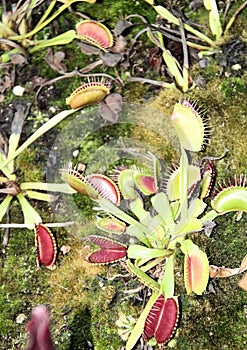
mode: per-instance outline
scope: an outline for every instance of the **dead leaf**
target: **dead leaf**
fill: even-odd
[[[14,55],[10,55],[11,61],[14,65],[18,65],[22,66],[26,64],[27,62],[27,61],[26,57],[20,54],[12,54]]]
[[[227,268],[223,266],[224,267],[218,267],[214,265],[210,265],[210,277],[212,278],[216,277],[218,278],[225,277],[229,277],[243,272],[247,270],[247,254],[243,259],[239,268]]]
[[[98,66],[104,63],[103,62],[100,58],[99,60],[97,60],[89,64],[81,69],[80,68],[80,73],[83,73],[84,74],[92,70]]]
[[[119,112],[122,110],[123,101],[122,100],[122,96],[118,93],[112,93],[107,96],[104,100],[100,102],[99,107],[99,112],[103,119],[115,123],[118,119]]]
[[[213,221],[209,220],[205,222],[204,225],[204,232],[207,237],[210,237],[212,233],[213,229],[216,225]]]
[[[100,52],[99,56],[108,67],[115,67],[122,59],[123,55],[118,53]]]
[[[244,274],[244,275],[240,280],[238,283],[238,286],[242,288],[243,290],[247,291],[247,274]]]
[[[114,53],[122,53],[126,52],[127,43],[127,39],[123,36],[120,35],[120,36],[116,38],[114,46],[111,48],[111,52]]]
[[[54,54],[53,53],[51,48],[48,48],[47,53],[45,59],[48,65],[54,70],[58,72],[63,72],[63,73],[67,71],[67,69],[66,65],[61,62],[65,59],[65,54],[63,51],[59,51]]]
[[[239,273],[244,272],[247,268],[247,254],[243,259],[240,266],[239,271]]]
[[[88,44],[81,42],[76,42],[76,45],[79,46],[82,52],[83,53],[87,55],[98,54],[100,53],[100,49],[96,47],[89,44]]]
[[[9,75],[5,74],[2,79],[1,81],[0,88],[0,93],[3,93],[6,89],[10,88],[12,84],[11,79]]]
[[[134,24],[129,21],[125,20],[119,20],[116,25],[114,29],[114,32],[116,36],[118,36],[124,32],[122,31],[126,31],[125,30],[133,25]]]
[[[229,277],[235,275],[239,273],[239,268],[227,268],[223,266],[224,267],[218,267],[214,265],[210,265],[210,277],[213,278],[222,278]]]
[[[46,82],[48,80],[38,76],[33,76],[29,86],[25,88],[26,93],[30,93],[31,92],[37,87],[44,85]]]

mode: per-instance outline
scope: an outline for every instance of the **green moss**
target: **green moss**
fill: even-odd
[[[31,147],[29,147],[27,152],[22,152],[18,157],[16,161],[16,166],[19,171],[23,173],[24,181],[27,182],[43,181],[43,169],[40,157],[39,158],[39,162],[37,162],[37,148]]]
[[[26,333],[23,324],[16,324],[16,318],[19,314],[23,314],[28,317],[33,304],[38,304],[44,292],[45,279],[45,275],[37,271],[36,264],[36,256],[34,244],[34,232],[31,230],[21,230],[15,229],[14,236],[10,235],[9,242],[6,252],[6,256],[1,255],[0,280],[1,284],[0,293],[1,314],[0,317],[0,326],[2,337],[0,341],[0,348],[14,349],[14,347],[23,348],[26,341]]]
[[[83,13],[85,13],[90,17],[95,20],[104,19],[104,23],[113,29],[117,21],[124,18],[128,15],[131,15],[136,13],[146,17],[148,21],[153,21],[156,16],[156,12],[152,8],[152,7],[143,1],[136,0],[132,1],[128,0],[124,0],[120,2],[116,1],[116,2],[109,0],[104,0],[101,2],[97,2],[94,4],[77,4],[77,9]],[[138,22],[142,22],[140,21],[137,19]]]
[[[220,90],[224,93],[225,97],[230,97],[235,94],[238,93],[245,93],[247,89],[247,87],[246,83],[244,79],[239,77],[233,77],[235,76],[231,77],[230,77],[225,80],[220,87]]]

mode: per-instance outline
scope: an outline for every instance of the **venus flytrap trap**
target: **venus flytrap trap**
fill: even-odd
[[[47,26],[63,12],[69,8],[73,4],[77,2],[82,2],[95,3],[97,0],[52,0],[33,29],[30,26],[33,10],[42,4],[43,0],[36,0],[34,1],[25,1],[24,3],[20,2],[13,8],[12,12],[3,13],[1,22],[0,23],[0,43],[14,48],[13,50],[8,49],[4,55],[2,55],[1,60],[6,63],[12,53],[20,52],[24,52],[24,48],[29,48],[29,52],[32,53],[38,50],[56,45],[64,45],[73,41],[76,37],[76,30],[69,30],[51,39],[37,40],[33,37]],[[55,12],[54,11],[55,6],[59,4],[62,3]]]
[[[219,216],[229,212],[247,212],[247,199],[246,176],[235,177],[234,183],[218,186],[211,196],[215,174],[214,165],[206,157],[199,161],[193,161],[193,153],[199,152],[204,149],[208,136],[208,128],[201,113],[189,102],[185,100],[175,104],[171,120],[180,141],[181,151],[180,161],[176,168],[171,168],[170,173],[164,175],[161,163],[153,154],[149,154],[149,161],[141,167],[118,167],[113,174],[112,179],[104,175],[94,174],[83,176],[75,170],[69,169],[61,169],[62,178],[76,191],[91,198],[95,203],[95,224],[102,234],[87,236],[84,240],[100,248],[89,254],[86,260],[91,263],[105,264],[121,260],[126,269],[151,291],[151,296],[135,325],[131,324],[127,330],[130,334],[126,343],[126,350],[132,350],[141,336],[144,341],[153,340],[162,347],[169,342],[176,332],[181,310],[181,305],[176,290],[174,267],[178,254],[182,251],[184,258],[184,266],[183,270],[185,289],[188,295],[192,293],[202,295],[205,291],[210,277],[223,277],[243,272],[247,269],[246,256],[239,269],[218,268],[210,264],[204,249],[195,244],[192,239],[194,232],[203,234],[204,229]]]

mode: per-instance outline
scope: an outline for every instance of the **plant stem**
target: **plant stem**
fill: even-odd
[[[52,0],[47,9],[39,21],[36,26],[36,28],[42,24],[46,19],[54,7],[57,1],[58,0]]]

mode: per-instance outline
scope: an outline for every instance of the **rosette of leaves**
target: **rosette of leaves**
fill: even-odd
[[[40,215],[30,203],[28,199],[32,199],[49,202],[56,198],[52,195],[47,193],[49,187],[49,191],[71,193],[72,190],[62,184],[50,184],[39,182],[21,182],[16,175],[16,167],[15,163],[17,156],[26,151],[26,148],[32,144],[37,139],[52,128],[66,117],[74,112],[74,110],[69,110],[59,113],[44,124],[19,147],[18,147],[24,122],[25,120],[26,112],[22,106],[18,106],[18,110],[15,114],[13,121],[12,120],[11,133],[8,142],[8,149],[0,148],[0,182],[1,186],[0,193],[6,197],[0,202],[0,222],[1,222],[14,199],[17,199],[21,207],[24,218],[24,227],[34,228],[34,224],[38,224],[42,222]]]
[[[63,183],[59,184],[51,184],[40,182],[21,182],[15,172],[22,169],[16,169],[16,157],[27,150],[25,149],[37,139],[69,115],[76,110],[69,110],[61,112],[56,115],[43,125],[33,134],[19,147],[18,147],[25,118],[29,111],[25,109],[22,105],[18,105],[17,110],[14,116],[11,127],[11,133],[8,141],[4,142],[0,148],[0,194],[4,197],[0,203],[0,227],[10,228],[19,227],[34,229],[35,237],[35,244],[37,251],[37,266],[39,270],[41,264],[45,265],[48,269],[53,269],[57,255],[57,245],[54,237],[48,226],[52,227],[63,226],[70,223],[58,223],[42,224],[42,218],[35,208],[30,202],[30,200],[35,200],[49,202],[53,201],[57,197],[53,195],[57,192],[72,193],[71,189]],[[19,203],[23,214],[24,219],[24,223],[3,223],[6,212],[11,211],[11,205],[16,199]],[[3,246],[5,247],[8,243],[8,235],[5,234]],[[54,193],[54,194],[48,193],[48,190]]]
[[[179,165],[164,177],[161,164],[154,155],[149,154],[149,161],[143,169],[132,167],[119,169],[114,177],[115,183],[106,175],[92,174],[84,176],[73,170],[63,170],[62,175],[66,182],[75,190],[93,199],[97,205],[96,225],[103,234],[87,236],[84,240],[100,247],[86,258],[91,263],[104,264],[124,259],[125,267],[146,286],[152,290],[152,294],[142,313],[136,323],[126,343],[126,349],[131,350],[142,335],[145,342],[154,337],[158,344],[166,344],[174,336],[178,323],[181,306],[175,291],[174,261],[181,251],[184,256],[184,281],[187,294],[195,293],[201,296],[206,289],[212,268],[205,252],[192,241],[191,233],[198,232],[202,234],[208,223],[213,221],[217,216],[234,211],[247,212],[247,199],[246,176],[238,178],[227,186],[218,187],[217,193],[209,202],[212,208],[207,211],[207,204],[205,198],[210,197],[215,175],[214,168],[211,162],[192,162],[192,153],[201,151],[208,136],[207,127],[201,115],[190,102],[185,100],[176,104],[171,119],[179,138],[181,147],[181,153]],[[241,268],[237,272],[243,272],[246,267],[246,261]],[[151,273],[158,267],[163,267],[155,274]],[[112,234],[117,240],[111,240]]]

